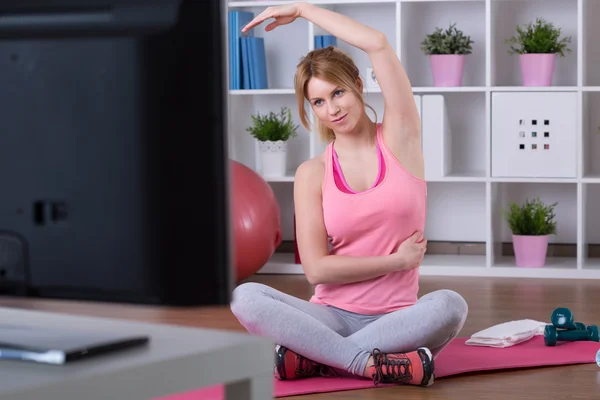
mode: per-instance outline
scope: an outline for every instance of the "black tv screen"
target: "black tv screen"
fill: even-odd
[[[227,142],[227,105],[226,18],[223,1],[173,0],[75,0],[0,2],[0,183],[0,295],[171,305],[228,305],[233,281],[229,212],[229,180]]]

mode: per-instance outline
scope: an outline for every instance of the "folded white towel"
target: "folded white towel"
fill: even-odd
[[[479,346],[486,346],[500,348],[510,347],[531,339],[537,335],[543,335],[545,327],[548,323],[528,319],[505,322],[488,328],[475,333],[464,343],[468,345]]]

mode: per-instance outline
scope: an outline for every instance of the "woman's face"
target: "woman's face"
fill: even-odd
[[[351,131],[360,119],[363,109],[360,102],[352,92],[322,79],[314,77],[309,80],[307,87],[307,97],[316,116],[322,124],[331,129],[337,134]]]

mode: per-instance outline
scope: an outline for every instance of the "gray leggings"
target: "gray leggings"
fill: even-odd
[[[420,347],[428,347],[435,357],[459,333],[467,318],[468,308],[466,301],[456,292],[449,290],[438,290],[424,295],[412,306],[393,312],[374,316],[357,314],[333,307],[311,303],[284,293],[260,283],[244,283],[235,288],[231,305],[232,312],[249,333],[272,338],[276,344],[284,346],[305,357],[343,372],[362,376],[372,349],[377,348],[384,353],[405,352],[413,351]]]

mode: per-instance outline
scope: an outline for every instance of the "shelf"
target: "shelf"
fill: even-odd
[[[503,211],[509,209],[511,201],[521,205],[527,199],[532,200],[537,197],[547,205],[557,203],[555,209],[557,229],[556,235],[551,235],[548,240],[549,244],[572,243],[578,243],[578,224],[573,222],[578,220],[578,192],[576,183],[542,183],[538,182],[520,183],[513,183],[504,182],[500,183],[492,183],[490,200],[491,218],[491,241],[493,252],[491,259],[492,268],[515,266],[514,255],[512,246],[513,238],[509,226],[504,217]],[[570,257],[553,257],[553,254],[548,254],[547,268],[562,268],[577,269],[578,262],[576,256]]]
[[[414,94],[433,93],[453,93],[476,92],[486,93],[486,91],[497,92],[576,92],[580,90],[583,92],[600,92],[600,86],[596,87],[560,86],[538,87],[510,86],[493,86],[489,87],[483,86],[438,87],[428,86],[413,86],[412,90]],[[244,90],[230,90],[229,93],[236,96],[245,95],[278,95],[282,94],[295,95],[294,88],[283,88],[281,89],[266,89]],[[381,93],[381,89],[365,89],[363,92],[367,94]]]
[[[582,177],[581,182],[585,184],[600,183],[600,175],[594,174],[588,174],[590,175],[586,175],[583,179]]]
[[[427,188],[427,217],[425,231],[425,236],[428,241],[473,242],[487,242],[486,184],[477,182],[429,182]]]
[[[598,66],[600,62],[600,44],[598,40],[600,36],[600,26],[597,22],[597,16],[600,15],[600,2],[592,0],[582,0],[582,31],[584,36],[582,46],[583,50],[582,59],[582,84],[586,86],[596,87],[590,90],[598,90],[600,86],[600,70]]]
[[[413,87],[413,93],[451,93],[458,92],[456,93],[469,92],[484,92],[488,89],[484,86],[470,86],[448,87],[435,87],[431,86],[429,87],[422,86],[418,87]]]
[[[429,34],[433,33],[436,28],[447,29],[451,23],[456,23],[456,28],[462,31],[474,41],[472,45],[473,53],[466,56],[462,86],[476,91],[486,85],[486,76],[485,59],[486,55],[485,2],[478,2],[458,1],[452,2],[438,1],[436,2],[405,2],[401,4],[401,33],[402,43],[400,57],[413,86],[422,87],[432,87],[433,81],[429,58],[421,49],[421,41]]]
[[[305,2],[323,6],[342,4],[340,5],[353,4],[358,5],[378,3],[391,3],[393,4],[397,2],[397,0],[309,0]],[[255,0],[251,1],[233,1],[228,3],[230,8],[248,7],[251,6],[256,7],[258,3],[258,5],[262,7],[268,7],[272,6],[285,5],[290,3],[290,0]]]
[[[582,199],[581,206],[584,212],[584,217],[582,223],[581,253],[582,257],[582,268],[584,269],[600,271],[600,229],[597,228],[600,226],[600,214],[598,211],[598,204],[600,204],[600,183],[582,184]]]
[[[507,53],[511,46],[505,43],[505,39],[517,35],[516,27],[532,22],[541,17],[552,23],[562,30],[561,37],[572,36],[572,41],[569,45],[572,51],[563,58],[556,57],[552,86],[577,86],[578,34],[577,17],[578,13],[578,0],[533,0],[505,1],[491,0],[491,40],[492,46],[491,63],[491,81],[494,86],[521,86],[522,82],[519,55]]]
[[[549,258],[548,265],[542,268],[522,268],[514,267],[512,263],[508,260],[496,267],[492,268],[464,266],[459,264],[466,256],[440,256],[439,261],[444,264],[443,266],[429,265],[423,265],[420,270],[420,276],[449,276],[454,277],[458,276],[473,277],[524,278],[585,279],[600,279],[600,270],[589,270],[585,271],[576,269],[576,259],[564,259],[564,260]]]
[[[582,135],[583,165],[583,174],[584,178],[596,178],[600,177],[600,157],[598,157],[600,150],[600,93],[594,92],[587,92],[582,94],[582,107],[583,111],[582,120]]]
[[[301,265],[294,262],[294,253],[275,253],[266,265],[257,272],[260,274],[304,274],[304,272]]]
[[[494,86],[490,88],[492,92],[574,92],[580,89],[576,86]],[[519,1],[517,0],[506,0],[509,1]]]
[[[543,268],[544,270],[548,269],[571,270],[577,270],[577,257],[556,257],[548,256],[544,267],[536,268],[526,268],[529,269],[535,269],[539,270]],[[515,256],[502,256],[495,259],[493,268],[501,268],[522,269],[526,267],[516,267],[515,262]]]
[[[447,177],[462,176],[482,179],[486,177],[486,142],[485,93],[445,93],[443,94],[425,94],[421,95],[422,119],[422,144],[425,161],[425,178],[429,181],[443,181]],[[469,118],[465,118],[465,109],[469,109]]]
[[[437,93],[470,92],[484,92],[487,90],[485,86],[476,86],[472,87],[412,87],[413,93]],[[295,95],[295,90],[292,88],[284,88],[282,89],[277,89],[233,90],[229,90],[229,94],[237,96],[264,95],[279,95],[284,94],[291,95]],[[368,94],[380,94],[381,90],[377,88],[363,89],[363,93]]]
[[[409,3],[418,2],[467,2],[471,3],[476,2],[483,2],[486,0],[307,0],[308,3],[327,6],[328,5],[348,4],[363,5],[370,5],[380,3],[386,3],[411,2]],[[254,0],[250,1],[232,1],[227,4],[231,8],[236,8],[254,6],[258,4],[265,7],[289,4],[290,0]]]
[[[310,156],[310,134],[299,121],[300,121],[295,97],[283,95],[247,97],[234,102],[230,102],[230,113],[236,117],[231,119],[228,128],[230,135],[234,138],[231,142],[232,148],[232,158],[249,166],[262,175],[258,143],[246,130],[252,123],[251,115],[259,114],[264,115],[271,111],[278,113],[282,106],[290,108],[294,122],[298,127],[296,136],[288,141],[287,174],[281,178],[268,178],[272,181],[289,181],[289,176],[293,177],[298,166]]]
[[[285,94],[294,95],[295,93],[294,88],[285,88],[283,89],[257,89],[235,90],[229,90],[230,95],[278,95]]]
[[[426,255],[419,270],[421,276],[442,276],[499,277],[535,278],[576,279],[600,279],[600,262],[592,261],[588,269],[580,270],[576,269],[576,259],[564,257],[548,257],[546,266],[541,268],[523,268],[515,267],[513,261],[508,257],[503,259],[493,268],[486,268],[486,257],[478,255]],[[290,253],[275,253],[268,264],[256,273],[261,274],[291,274],[304,275],[301,265],[294,263],[294,256]]]
[[[450,270],[455,267],[459,267],[471,269],[485,269],[485,256],[477,255],[426,255],[421,266],[421,274],[427,274],[440,268]],[[295,264],[293,253],[275,253],[267,265],[257,272],[260,274],[304,274],[301,264]]]
[[[584,270],[596,272],[600,274],[600,257],[589,257],[585,259],[583,267]]]
[[[279,177],[267,176],[263,176],[263,180],[264,179],[268,182],[274,182],[272,183],[279,182],[294,182],[295,176],[291,171],[288,171],[288,174],[284,176]]]
[[[513,183],[547,183],[566,184],[570,184],[577,183],[579,179],[573,178],[555,178],[533,177],[526,177],[522,178],[516,177],[506,177],[508,178],[500,177],[491,177],[489,181],[500,183],[500,182]]]
[[[432,183],[437,182],[455,182],[459,183],[464,182],[462,183],[475,182],[486,182],[487,178],[484,176],[484,172],[480,171],[469,173],[464,173],[450,174],[440,178],[430,179],[427,181]]]
[[[593,18],[600,13],[600,0],[316,0],[310,2],[349,16],[383,32],[403,63],[409,77],[421,117],[428,197],[426,235],[430,241],[486,243],[484,254],[427,254],[420,270],[422,275],[600,279],[600,234],[594,232],[600,224],[600,215],[595,206],[600,198],[600,101],[600,42],[600,27]],[[279,202],[284,240],[293,240],[293,181],[298,164],[323,152],[327,144],[321,142],[315,125],[312,132],[307,132],[300,122],[292,80],[298,62],[314,45],[314,35],[330,33],[301,19],[271,32],[264,32],[264,25],[255,29],[253,34],[265,38],[269,85],[267,90],[229,90],[229,127],[231,157],[260,172],[257,144],[247,131],[251,113],[277,111],[283,106],[290,107],[299,135],[290,142],[286,175],[267,178]],[[539,196],[546,203],[557,201],[558,234],[550,237],[550,244],[569,244],[567,253],[559,254],[564,247],[552,247],[543,268],[516,268],[512,248],[512,236],[500,211],[512,200],[519,202]],[[571,51],[563,58],[557,58],[551,86],[522,86],[519,55],[510,55],[505,39],[516,34],[515,28],[534,21],[540,16],[562,29],[561,36],[572,36]],[[420,42],[437,27],[446,28],[452,23],[474,40],[473,53],[468,56],[462,86],[434,88],[429,59],[420,48]],[[293,263],[293,255],[276,253],[261,273],[303,273],[301,266]],[[375,110],[376,116],[367,108],[368,116],[381,123],[384,106],[381,89],[364,87],[365,102]],[[355,60],[363,79],[371,66],[367,54],[338,39],[338,46]],[[289,0],[273,1],[229,1],[230,9],[261,12],[268,6],[289,4]],[[514,126],[521,119],[529,123]]]

